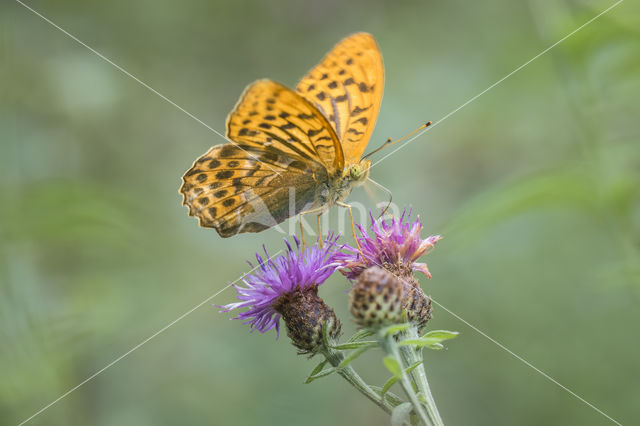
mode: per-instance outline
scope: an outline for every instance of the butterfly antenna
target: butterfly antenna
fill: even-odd
[[[412,136],[422,130],[428,127],[432,124],[432,120],[427,122],[409,134],[399,139],[394,141],[392,138],[388,138],[381,146],[369,153],[362,157],[363,160],[370,156],[376,153],[385,148],[402,141]]]

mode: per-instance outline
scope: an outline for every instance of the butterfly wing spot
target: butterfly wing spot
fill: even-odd
[[[234,175],[234,171],[228,170],[224,170],[226,171],[221,171],[217,173],[216,172],[215,178],[220,180],[224,180],[229,178],[233,176]]]
[[[372,105],[369,105],[364,108],[361,108],[358,106],[355,107],[351,114],[353,116],[359,115],[365,112],[370,109]]]
[[[233,157],[239,155],[243,157],[247,154],[241,151],[243,150],[231,144],[225,144],[227,145],[223,145],[222,149],[220,150],[219,157],[224,158]]]

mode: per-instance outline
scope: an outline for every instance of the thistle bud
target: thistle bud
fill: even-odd
[[[384,268],[375,266],[366,269],[360,273],[351,291],[349,308],[357,323],[362,326],[375,328],[396,323],[401,323],[405,321],[404,312],[406,312],[406,319],[422,328],[431,317],[432,307],[431,299],[424,294],[417,281],[412,277],[406,279],[401,279]]]

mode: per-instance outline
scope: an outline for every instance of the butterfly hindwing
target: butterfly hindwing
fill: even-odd
[[[382,57],[376,42],[369,33],[357,33],[345,38],[334,47],[317,66],[310,71],[297,85],[296,90],[323,113],[332,125],[341,142],[346,163],[351,164],[359,161],[372,134],[380,107],[384,86],[384,70]]]
[[[180,191],[183,195],[183,203],[189,207],[189,214],[198,218],[201,226],[215,228],[221,236],[227,237],[244,232],[258,232],[273,226],[311,207],[319,184],[329,182],[329,172],[326,165],[337,168],[333,149],[337,149],[341,156],[341,148],[333,131],[322,115],[296,93],[274,82],[263,80],[250,85],[227,121],[228,136],[233,142],[215,146],[194,162],[190,170],[185,173]],[[277,98],[277,103],[268,101]]]

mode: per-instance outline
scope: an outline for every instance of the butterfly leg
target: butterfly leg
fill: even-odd
[[[321,226],[320,217],[322,216],[322,212],[317,215],[317,226],[319,239],[319,243],[321,250],[323,247],[323,242]]]
[[[305,211],[299,213],[301,237],[303,248],[306,247],[306,243],[304,237],[304,231],[302,219],[302,216],[307,214],[318,213],[318,229],[320,233],[320,217],[324,211],[325,207],[319,207],[317,208],[316,208]],[[322,247],[322,240],[320,237],[320,247]],[[318,235],[321,237],[321,234]]]
[[[382,218],[391,205],[393,199],[392,192],[388,189],[382,185],[370,178],[367,178],[368,182],[369,181],[380,188],[388,194],[389,198],[387,203],[385,207],[382,211],[379,216],[379,218]]]
[[[352,209],[351,205],[341,202],[336,202],[337,205],[348,209],[350,217],[353,236],[359,252],[362,254],[362,251],[359,244],[358,239],[356,235],[355,227],[353,218]]]

